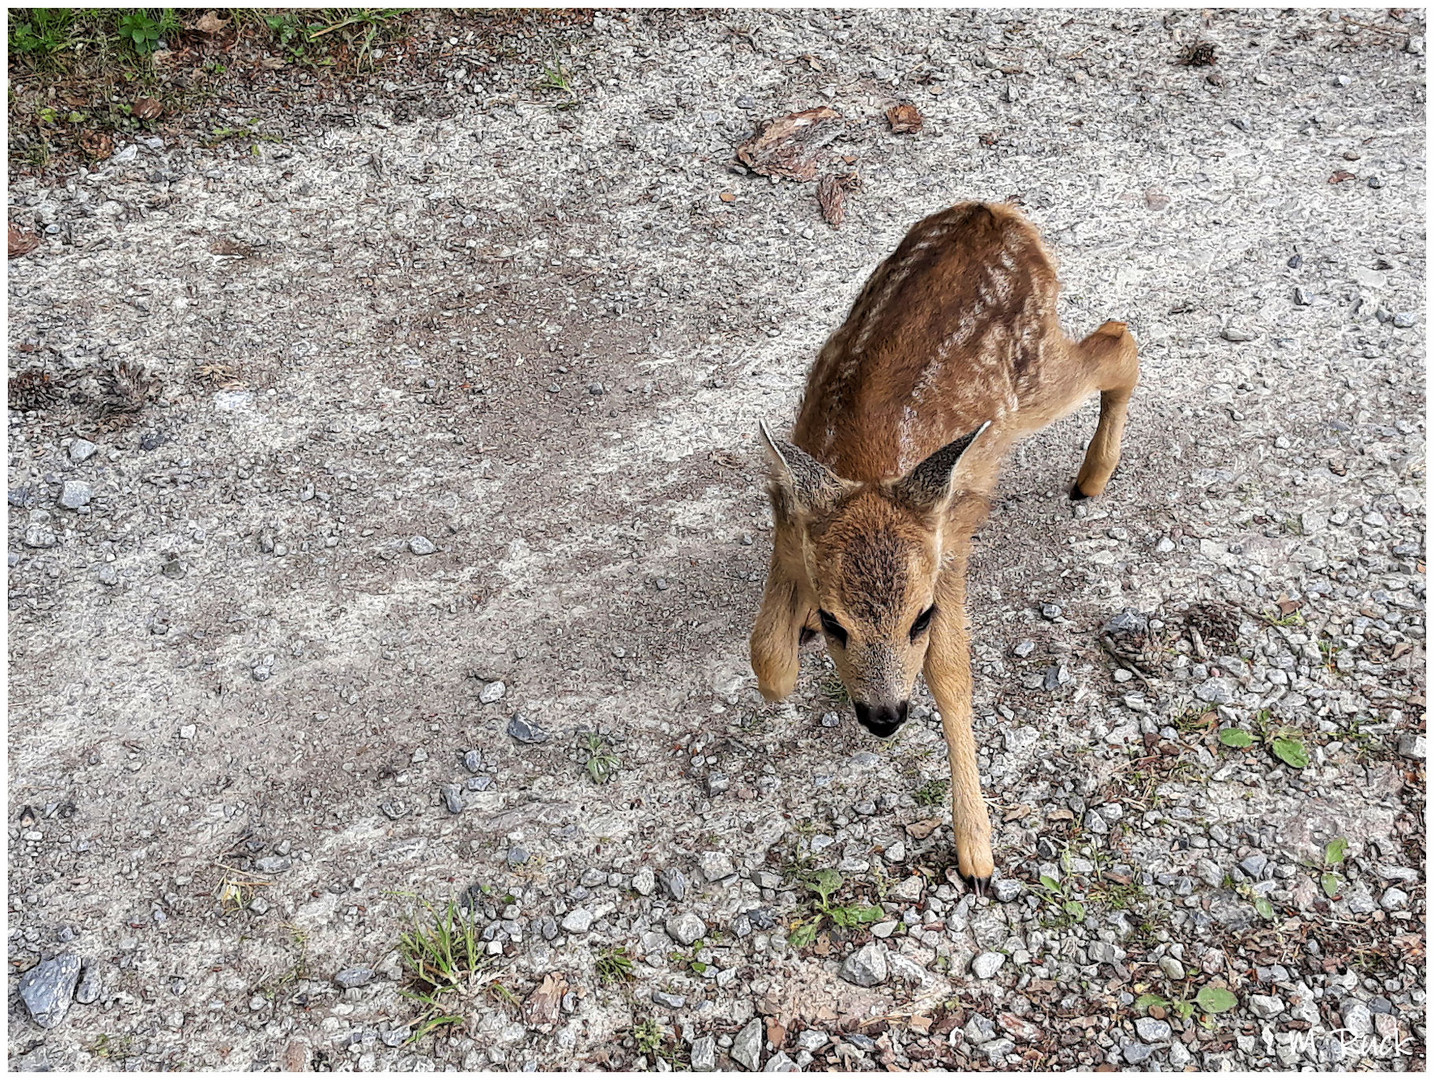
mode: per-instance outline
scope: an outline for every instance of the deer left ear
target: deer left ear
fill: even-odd
[[[956,491],[953,482],[955,469],[969,448],[990,426],[989,420],[974,431],[949,443],[929,456],[894,485],[894,493],[908,505],[923,512],[934,512],[943,509]]]

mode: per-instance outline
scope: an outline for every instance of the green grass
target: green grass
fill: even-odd
[[[919,806],[928,807],[935,807],[945,805],[950,787],[949,780],[931,779],[914,793],[915,800]]]
[[[620,984],[636,978],[633,962],[623,946],[604,948],[598,955],[595,961],[595,971],[601,983],[605,985]]]
[[[571,74],[565,66],[555,49],[552,54],[551,63],[544,63],[542,76],[534,85],[535,89],[545,92],[555,92],[563,95],[563,99],[553,106],[557,109],[570,109],[578,104],[580,99],[572,83]]]
[[[832,897],[847,883],[836,870],[824,869],[806,878],[801,882],[815,897],[811,903],[812,914],[796,923],[788,937],[788,943],[794,948],[802,948],[812,943],[825,925],[851,929],[880,921],[885,913],[879,906],[860,904],[835,904]]]
[[[486,950],[472,914],[451,901],[443,910],[422,902],[422,912],[414,914],[411,928],[400,935],[399,954],[411,984],[401,992],[420,1007],[410,1042],[447,1025],[461,1023],[464,1018],[451,1010],[448,1003],[469,988],[486,965]]]

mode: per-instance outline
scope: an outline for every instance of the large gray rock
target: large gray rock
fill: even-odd
[[[1170,1038],[1172,1033],[1171,1026],[1167,1022],[1149,1017],[1142,1017],[1135,1021],[1136,1034],[1145,1043],[1160,1043]]]
[[[997,974],[1006,961],[1006,957],[1000,953],[988,951],[976,956],[972,962],[972,971],[979,979],[991,979]]]
[[[41,962],[21,976],[19,982],[20,995],[34,1021],[42,1028],[53,1028],[62,1022],[68,1012],[81,971],[81,960],[77,955],[67,953]]]
[[[840,972],[842,979],[862,987],[873,987],[885,982],[888,976],[887,954],[885,949],[872,941],[849,956],[843,965]]]
[[[753,1017],[735,1037],[731,1051],[731,1058],[750,1071],[759,1071],[764,1030],[763,1021],[758,1017]]]
[[[690,1061],[692,1072],[709,1072],[715,1070],[715,1055],[716,1049],[715,1038],[709,1035],[693,1040],[690,1053]]]
[[[707,930],[705,923],[697,916],[691,913],[684,913],[670,917],[666,921],[665,926],[668,933],[673,939],[685,946],[689,946],[704,936]]]

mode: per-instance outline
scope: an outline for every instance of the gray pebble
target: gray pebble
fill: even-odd
[[[410,812],[405,802],[401,800],[384,799],[380,804],[380,810],[391,820],[399,820]]]
[[[68,447],[68,453],[72,461],[78,463],[86,461],[95,454],[98,448],[93,442],[80,438],[75,438]]]
[[[691,1044],[690,1055],[690,1064],[693,1072],[704,1072],[715,1071],[715,1053],[716,1049],[715,1038],[709,1035],[693,1040]]]
[[[707,928],[704,922],[697,916],[691,913],[683,913],[667,918],[665,925],[668,934],[675,940],[685,946],[691,945],[706,934]]]
[[[735,875],[736,869],[730,857],[724,853],[712,851],[706,851],[700,856],[699,865],[705,879],[709,882],[715,882]]]
[[[465,808],[460,789],[456,784],[444,784],[440,790],[447,810],[452,814],[461,814]]]
[[[340,971],[334,977],[335,984],[342,989],[350,989],[364,986],[371,982],[375,974],[372,968],[365,966],[354,966]]]
[[[660,882],[664,893],[672,900],[680,902],[685,898],[687,884],[684,875],[677,868],[669,868],[660,874]]]
[[[887,950],[874,942],[870,942],[849,955],[840,970],[841,978],[848,982],[861,987],[873,987],[885,982],[888,976]]]
[[[1048,620],[1053,621],[1059,618],[1062,614],[1062,609],[1060,605],[1053,603],[1044,603],[1041,608],[1041,615]]]
[[[1227,327],[1221,330],[1221,337],[1225,340],[1231,342],[1248,342],[1256,339],[1257,335],[1253,332],[1242,328],[1232,327]]]
[[[996,1038],[996,1029],[992,1021],[983,1015],[978,1013],[972,1015],[963,1028],[963,1035],[965,1039],[973,1044],[978,1045],[989,1042]]]
[[[530,854],[526,849],[520,846],[514,846],[509,851],[506,858],[509,866],[517,866],[525,864],[530,860]]]
[[[1013,647],[1012,651],[1014,655],[1020,658],[1024,658],[1030,655],[1035,649],[1035,642],[1027,639],[1019,642]]]
[[[70,480],[63,483],[61,492],[58,499],[58,505],[65,509],[74,510],[89,504],[93,496],[93,490],[91,484],[85,481]]]
[[[656,876],[650,867],[642,866],[633,874],[631,882],[633,889],[641,896],[650,896],[656,888]]]
[[[1415,326],[1417,322],[1417,314],[1409,312],[1395,313],[1392,321],[1394,326],[1398,328],[1411,328]]]
[[[258,872],[266,874],[275,874],[288,871],[292,865],[292,860],[288,857],[274,855],[276,856],[266,856],[255,860],[254,867]]]
[[[589,931],[594,921],[594,916],[587,909],[579,907],[568,913],[563,919],[561,925],[564,931],[570,933],[585,933]]]
[[[1284,1004],[1280,998],[1274,996],[1258,995],[1252,995],[1248,1001],[1249,1007],[1254,1014],[1262,1019],[1272,1019],[1284,1010]]]
[[[549,739],[549,734],[536,724],[530,722],[523,713],[514,715],[507,726],[507,733],[517,741],[527,744],[539,744],[545,742]]]
[[[978,979],[990,979],[994,977],[1005,963],[1007,958],[1001,953],[989,951],[979,954],[971,961],[971,971]]]
[[[32,1018],[42,1028],[54,1028],[63,1021],[69,1009],[81,971],[81,959],[76,955],[67,953],[41,962],[23,974],[19,980],[20,995]]]
[[[414,535],[409,542],[409,547],[413,554],[421,556],[426,556],[435,553],[437,549],[433,542],[426,537],[421,535]]]
[[[493,681],[485,685],[480,692],[479,699],[482,704],[492,704],[498,702],[506,695],[506,684],[501,681]]]
[[[749,1071],[758,1071],[761,1060],[761,1052],[764,1039],[764,1025],[760,1018],[754,1017],[739,1032],[734,1039],[731,1051],[732,1058]]]
[[[1134,1022],[1137,1034],[1141,1040],[1147,1043],[1158,1043],[1170,1038],[1172,1031],[1171,1027],[1167,1022],[1148,1017],[1141,1017]]]
[[[1155,1051],[1155,1047],[1137,1042],[1131,1042],[1122,1047],[1122,1055],[1125,1062],[1132,1065],[1141,1064],[1148,1060]]]
[[[685,996],[659,991],[653,991],[650,996],[654,1004],[673,1009],[679,1009],[685,1007]]]
[[[476,749],[471,749],[465,753],[463,760],[464,767],[471,773],[476,774],[482,771],[483,766],[480,752]]]

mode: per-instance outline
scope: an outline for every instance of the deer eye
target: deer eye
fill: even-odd
[[[910,631],[910,637],[913,642],[928,630],[931,620],[935,613],[936,609],[934,605],[929,607],[919,615],[913,624]]]
[[[836,640],[843,646],[847,645],[848,636],[847,632],[831,614],[823,610],[819,610],[818,615],[823,629],[828,635]]]

